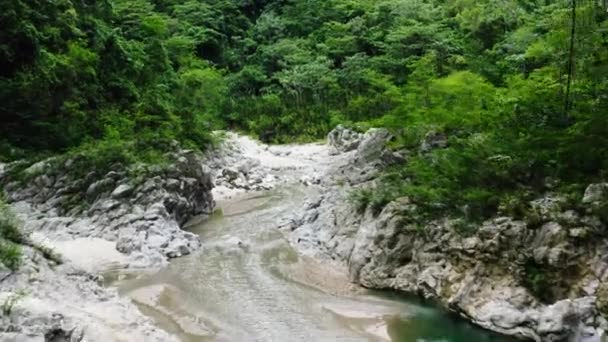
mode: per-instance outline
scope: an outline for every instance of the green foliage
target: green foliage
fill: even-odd
[[[379,189],[367,189],[365,188],[353,190],[349,195],[348,199],[351,204],[355,206],[356,210],[361,214],[364,213],[367,208],[370,208],[372,215],[377,216],[389,202],[394,199],[397,193],[389,187],[383,187]]]
[[[355,206],[356,210],[361,214],[363,214],[370,204],[374,191],[367,189],[359,189],[351,192],[348,198],[350,203]]]
[[[395,197],[408,196],[423,210],[422,218],[430,218],[447,214],[475,221],[495,214],[499,210],[506,214],[525,219],[533,226],[538,223],[538,215],[530,211],[526,202],[547,190],[545,179],[557,179],[570,187],[567,193],[580,193],[587,183],[605,178],[608,146],[605,142],[608,126],[606,97],[596,91],[608,89],[606,81],[599,81],[590,69],[607,76],[605,67],[596,68],[592,65],[607,65],[608,46],[598,40],[606,21],[606,14],[589,16],[595,5],[586,2],[579,7],[581,22],[577,27],[576,81],[572,84],[575,104],[566,111],[564,95],[566,66],[561,62],[567,55],[569,4],[519,6],[511,4],[496,11],[490,3],[459,1],[449,9],[464,30],[471,31],[470,42],[475,43],[474,35],[479,35],[479,45],[466,46],[468,53],[478,54],[463,59],[453,56],[451,69],[469,69],[449,72],[444,65],[438,64],[438,51],[429,51],[419,59],[410,61],[408,81],[402,88],[406,100],[373,123],[391,128],[398,137],[392,147],[418,150],[426,132],[441,132],[449,137],[447,147],[414,154],[405,166],[387,172],[385,179],[374,191],[386,193],[386,188],[396,189]],[[497,56],[505,59],[490,65]],[[517,17],[505,16],[509,13],[517,13]],[[500,22],[501,30],[493,29]]]
[[[9,241],[5,240],[0,240],[0,263],[9,269],[13,271],[17,269],[21,263],[21,255],[22,257],[21,248],[19,245]]]
[[[32,150],[63,151],[105,137],[110,129],[124,130],[124,125],[130,129],[130,135],[120,138],[130,140],[144,136],[155,143],[171,139],[199,148],[208,143],[212,124],[206,124],[210,115],[218,116],[218,94],[205,97],[183,95],[184,87],[198,87],[179,75],[192,75],[200,63],[188,63],[194,58],[194,51],[188,47],[185,37],[171,36],[169,16],[155,11],[153,4],[147,0],[106,2],[99,1],[92,5],[75,0],[62,0],[41,6],[33,1],[21,0],[1,5],[3,29],[0,49],[2,68],[0,79],[0,122],[0,133],[10,146]],[[215,80],[201,79],[209,87],[198,90],[206,93],[210,87],[217,87],[219,75]],[[172,65],[171,59],[184,64],[184,68],[195,68],[191,71]],[[193,109],[201,100],[208,101],[203,109]],[[108,113],[115,117],[119,116],[121,120],[108,120]]]
[[[578,186],[605,177],[608,164],[608,77],[607,12],[598,1],[578,3],[573,63],[569,58],[571,2],[462,0],[448,2],[439,0],[233,1],[114,0],[85,3],[80,0],[62,0],[45,3],[19,0],[0,3],[0,160],[10,160],[38,153],[68,152],[83,159],[79,167],[106,170],[116,163],[163,162],[163,155],[175,142],[191,148],[202,148],[211,142],[210,131],[220,128],[240,129],[256,135],[263,141],[277,143],[320,139],[338,123],[362,129],[373,126],[389,127],[397,137],[391,147],[411,149],[413,155],[405,166],[389,171],[379,186],[355,196],[355,202],[379,212],[393,197],[408,196],[418,205],[421,219],[448,213],[471,220],[483,219],[501,210],[524,217],[533,217],[521,203],[546,190],[543,181],[549,178]],[[423,152],[418,148],[429,130],[449,136],[446,148]],[[571,68],[575,72],[566,100],[566,81]]]
[[[16,218],[6,203],[0,198],[0,263],[11,270],[16,270],[21,262],[21,249],[19,245],[24,239],[19,229],[19,224]]]
[[[546,303],[553,303],[561,299],[567,298],[569,291],[573,285],[573,281],[580,271],[579,267],[575,265],[571,266],[567,266],[559,271],[548,265],[541,265],[532,260],[527,260],[523,267],[521,283],[532,292],[537,298]]]
[[[18,243],[23,241],[23,237],[19,230],[19,223],[17,219],[10,209],[8,205],[0,198],[0,238],[6,240]]]
[[[476,223],[465,219],[457,219],[452,222],[453,227],[456,232],[462,236],[469,236],[473,235],[476,231],[478,227]]]
[[[537,265],[533,262],[528,262],[525,268],[525,272],[524,285],[534,294],[543,300],[549,302],[553,299],[550,294],[548,290],[552,284],[547,273],[542,266]]]

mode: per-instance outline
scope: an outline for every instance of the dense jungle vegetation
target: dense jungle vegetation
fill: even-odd
[[[553,185],[567,192],[606,175],[608,163],[608,16],[606,0],[453,0],[55,0],[2,0],[0,4],[0,161],[63,152],[90,154],[99,163],[156,159],[172,140],[190,148],[200,148],[209,143],[211,130],[226,128],[242,130],[274,143],[320,139],[338,123],[361,129],[373,126],[389,128],[397,137],[393,148],[411,150],[408,163],[387,172],[383,185],[360,196],[363,203],[379,207],[396,196],[409,195],[429,213],[451,209],[473,217],[492,215],[500,206],[517,212],[520,201]],[[415,151],[429,131],[446,135],[448,146],[425,153]]]

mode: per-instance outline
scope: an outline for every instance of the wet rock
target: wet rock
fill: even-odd
[[[559,223],[555,222],[548,222],[541,227],[532,244],[533,247],[549,247],[554,246],[565,240],[567,232]]]
[[[541,219],[545,221],[557,219],[557,215],[561,213],[562,208],[564,207],[567,202],[565,198],[558,196],[552,195],[548,195],[530,202],[530,206],[534,212],[538,213]]]
[[[141,249],[142,245],[142,238],[139,238],[139,234],[135,228],[130,227],[128,228],[124,228],[119,231],[118,239],[116,244],[116,248],[120,253],[130,254]]]
[[[126,176],[124,172],[119,172],[112,170],[114,171],[110,171],[103,177],[106,178],[110,178],[116,181],[118,181]]]
[[[141,341],[176,341],[176,339],[164,332],[153,327],[149,319],[143,317],[132,303],[119,297],[116,292],[108,291],[101,286],[93,275],[68,265],[51,266],[45,258],[31,259],[36,254],[26,246],[24,253],[23,267],[29,268],[35,265],[38,280],[30,282],[33,274],[21,271],[3,282],[0,291],[0,303],[3,303],[3,311],[0,317],[0,341],[83,341],[99,342],[117,339]],[[28,293],[21,291],[23,284],[27,284]]]
[[[189,248],[187,240],[181,239],[176,239],[171,242],[169,246],[165,249],[165,255],[170,258],[174,258],[179,257],[190,254],[191,253],[191,249]]]
[[[41,186],[41,187],[48,188],[52,187],[52,186],[54,183],[54,178],[48,175],[44,174],[36,178],[35,182]]]
[[[231,183],[234,187],[246,190],[250,190],[251,188],[248,181],[243,177],[238,177],[238,178],[232,181]]]
[[[41,174],[45,172],[50,166],[49,162],[45,160],[36,163],[30,166],[22,172],[26,175],[31,176],[36,176]]]
[[[494,325],[498,328],[506,331],[515,329],[533,321],[531,318],[520,310],[508,303],[504,302],[489,302],[479,309],[480,314],[478,319],[482,322],[488,322],[485,324],[490,324]],[[528,332],[526,335],[531,333]]]
[[[171,179],[167,180],[166,185],[167,189],[171,191],[179,191],[182,183],[177,179],[169,178]]]
[[[92,172],[83,179],[71,180],[69,170],[63,170],[61,165],[52,172],[52,176],[44,174],[37,176],[41,180],[23,188],[16,187],[9,193],[9,197],[29,204],[20,209],[19,215],[27,224],[28,230],[48,234],[49,238],[84,237],[97,237],[117,242],[117,250],[125,254],[140,253],[149,253],[151,257],[146,260],[157,260],[157,255],[183,255],[199,247],[201,242],[180,229],[179,225],[195,215],[211,213],[214,204],[211,194],[212,187],[210,174],[202,166],[202,158],[190,151],[172,152],[170,158],[174,160],[172,173],[154,166],[137,165],[137,174],[146,174],[148,178],[143,184],[133,185],[123,177],[129,172],[122,166],[116,164],[116,169],[108,173],[100,179],[96,172]],[[89,185],[86,191],[86,197],[91,205],[86,204],[83,198],[75,197],[74,192],[79,190],[78,182]],[[48,191],[40,191],[38,183],[48,184]],[[74,203],[75,207],[64,209],[65,203]],[[43,170],[47,167],[40,164],[35,171]],[[153,230],[155,234],[145,235],[148,230]],[[116,187],[116,181],[123,182]],[[168,241],[176,241],[173,246]]]
[[[248,251],[250,248],[250,243],[241,239],[237,237],[232,236],[226,240],[226,244],[230,250],[231,249],[237,248],[240,250],[244,251]]]
[[[247,175],[255,168],[260,166],[260,162],[259,160],[247,159],[239,164],[236,169],[241,173],[245,175]]]

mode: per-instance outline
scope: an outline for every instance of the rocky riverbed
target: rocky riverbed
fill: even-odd
[[[166,166],[131,166],[129,170],[121,165],[112,166],[112,171],[103,174],[89,169],[83,177],[75,177],[73,170],[78,167],[78,157],[66,160],[50,159],[34,164],[16,174],[10,170],[20,164],[1,165],[0,177],[7,199],[23,224],[23,232],[28,238],[30,246],[23,246],[24,256],[20,269],[16,272],[0,268],[0,303],[7,307],[0,319],[0,335],[2,340],[9,340],[106,341],[170,341],[178,338],[154,326],[129,299],[119,297],[115,289],[102,287],[104,280],[101,274],[111,270],[154,270],[166,265],[170,259],[190,254],[202,246],[199,236],[181,229],[186,223],[193,224],[208,217],[213,212],[215,200],[225,200],[247,192],[266,191],[278,185],[292,182],[317,183],[327,167],[338,159],[328,156],[325,144],[315,144],[271,147],[232,133],[227,133],[221,145],[203,155],[177,148],[168,156],[170,161]]]
[[[0,321],[2,340],[53,340],[56,336],[58,341],[109,341],[114,340],[169,341],[173,338],[163,331],[154,327],[129,301],[119,297],[115,290],[103,288],[100,272],[112,268],[143,268],[158,267],[167,263],[168,259],[188,254],[201,246],[198,236],[181,230],[180,225],[194,215],[209,215],[213,209],[211,174],[203,165],[203,157],[191,151],[177,150],[169,156],[171,163],[168,167],[138,166],[138,173],[145,175],[139,179],[133,177],[134,172],[118,165],[105,175],[91,170],[82,178],[74,178],[72,170],[78,163],[78,157],[59,162],[55,159],[46,160],[30,166],[18,175],[11,174],[9,165],[1,180],[8,200],[23,224],[22,230],[30,241],[30,246],[23,246],[24,258],[18,272],[0,271],[0,302],[8,307]],[[49,260],[48,255],[57,255],[61,260]]]
[[[463,234],[454,220],[437,220],[421,228],[407,219],[415,204],[403,197],[389,204],[379,213],[358,213],[347,198],[353,189],[373,186],[379,172],[394,163],[407,162],[408,151],[395,152],[384,147],[391,137],[387,130],[374,129],[362,134],[338,126],[328,137],[329,144],[269,146],[229,132],[220,146],[204,155],[175,149],[167,166],[135,166],[137,173],[118,165],[102,175],[92,170],[77,180],[69,177],[78,160],[45,160],[24,170],[26,182],[14,179],[10,165],[0,166],[0,181],[12,206],[24,224],[24,232],[30,236],[31,246],[24,246],[24,262],[18,273],[0,269],[0,303],[4,307],[0,322],[1,340],[114,341],[176,341],[180,338],[156,327],[129,299],[119,296],[115,289],[102,286],[104,279],[99,274],[112,270],[151,270],[167,265],[170,259],[194,253],[201,245],[200,237],[181,228],[201,222],[213,212],[215,201],[225,201],[250,193],[265,192],[281,185],[298,183],[318,189],[293,213],[277,219],[277,223],[295,247],[318,261],[345,265],[352,282],[374,289],[389,289],[424,296],[480,326],[504,334],[540,341],[601,341],[608,324],[602,313],[608,312],[608,242],[604,237],[605,227],[597,212],[608,199],[608,184],[590,185],[579,206],[587,210],[572,210],[566,199],[551,193],[529,204],[538,217],[534,225],[506,216],[486,221],[472,233]],[[445,147],[445,137],[430,133],[425,139],[420,150]],[[50,249],[61,256],[62,262],[49,257]],[[544,296],[532,290],[542,285]],[[323,287],[322,279],[314,279],[315,286]],[[237,247],[245,243],[236,237]]]

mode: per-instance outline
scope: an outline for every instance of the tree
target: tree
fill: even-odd
[[[576,0],[572,0],[571,9],[572,7],[571,22],[570,45],[569,49],[567,84],[566,88],[564,112],[567,114],[571,106],[570,101],[570,96],[571,84],[573,76],[575,61],[574,63],[575,53],[575,45],[576,23],[576,14],[577,6]]]

